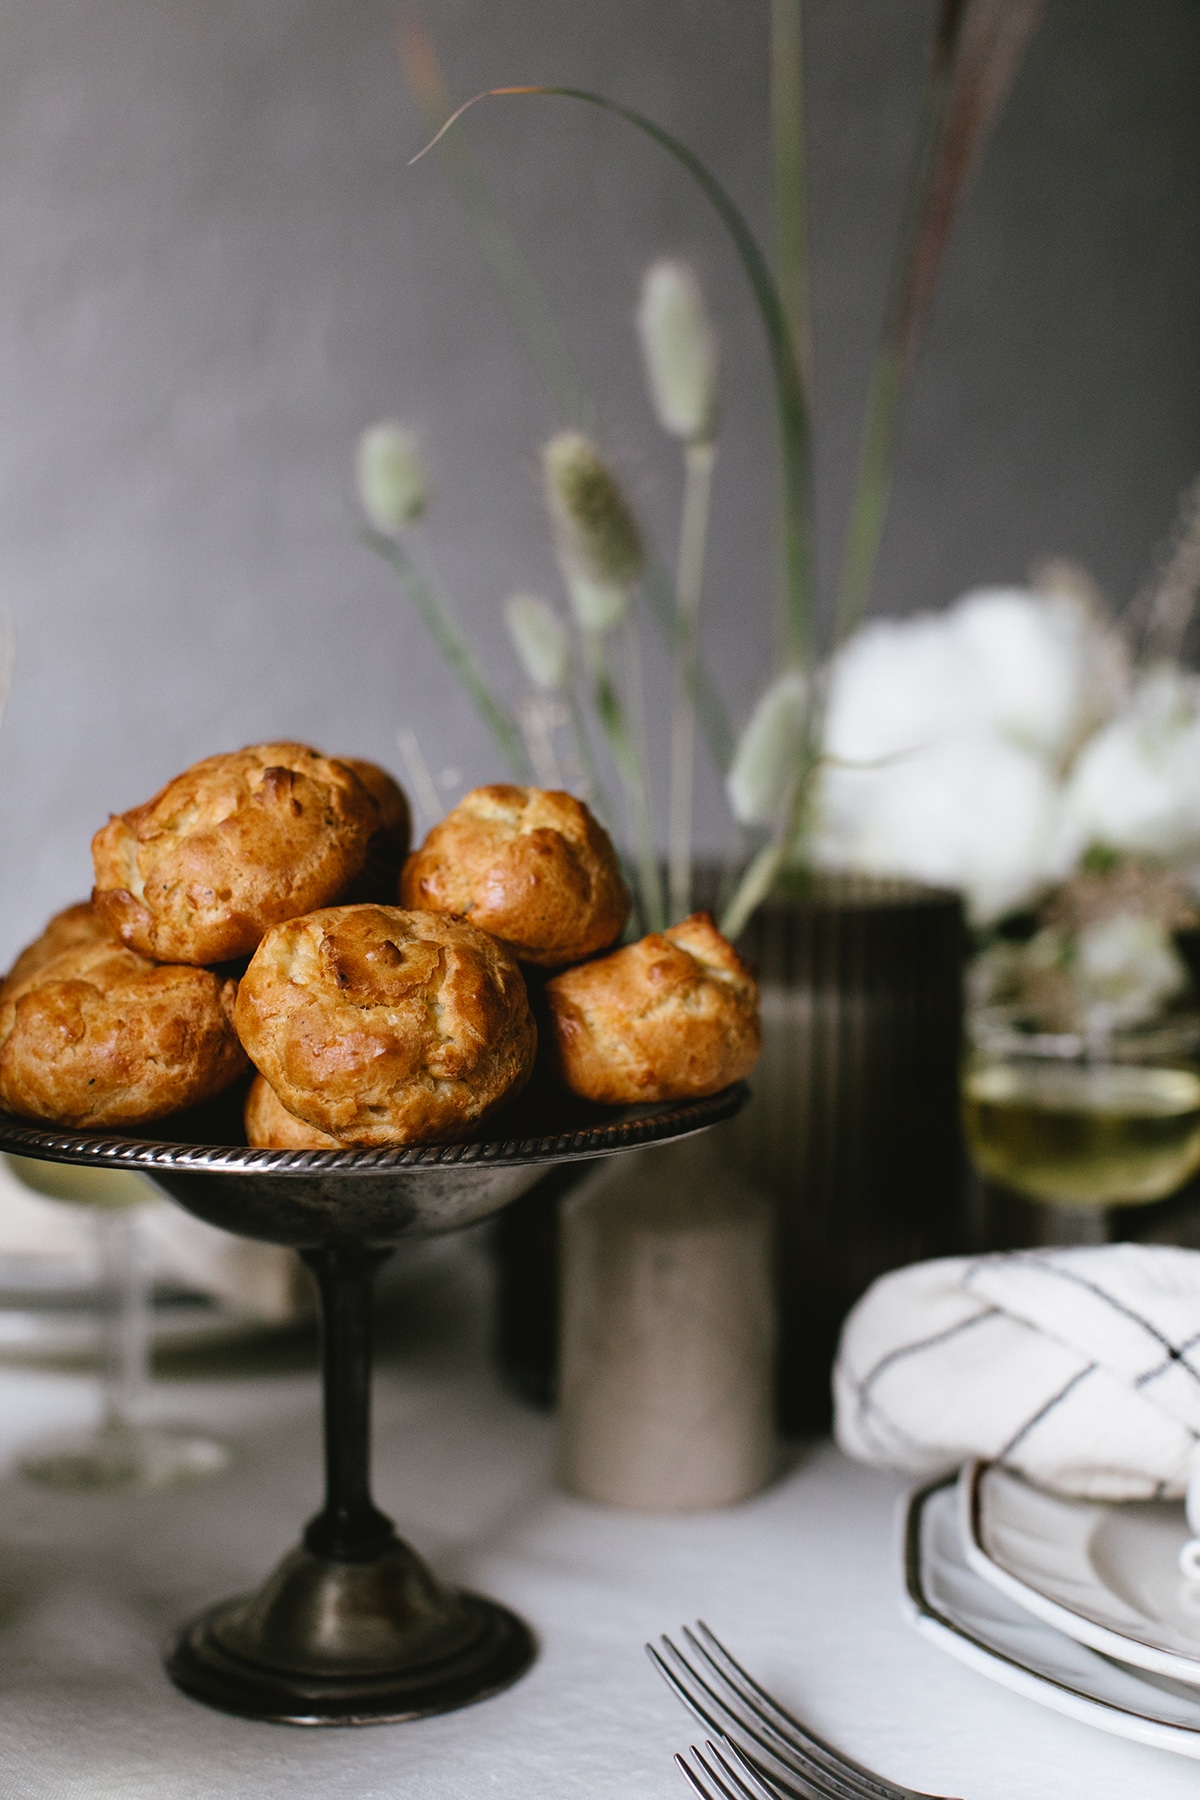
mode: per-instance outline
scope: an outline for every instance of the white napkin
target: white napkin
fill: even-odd
[[[936,1260],[888,1274],[874,1284],[846,1320],[834,1372],[837,1441],[848,1454],[863,1461],[932,1477],[976,1456],[999,1460],[1050,1490],[1100,1499],[1178,1498],[1187,1487],[1192,1450],[1200,1436],[1200,1252],[1156,1245],[1118,1245]]]

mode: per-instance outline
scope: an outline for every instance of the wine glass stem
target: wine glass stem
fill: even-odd
[[[103,1299],[101,1344],[103,1429],[109,1432],[131,1432],[139,1423],[149,1382],[149,1296],[138,1221],[134,1209],[97,1209],[94,1218],[100,1258]]]
[[[337,1561],[366,1561],[375,1558],[395,1541],[391,1521],[373,1505],[370,1490],[371,1301],[374,1273],[392,1252],[358,1244],[307,1249],[301,1253],[317,1280],[321,1303],[326,1483],[325,1506],[306,1528],[304,1543],[313,1554]]]
[[[1101,1202],[1073,1204],[1057,1202],[1045,1207],[1046,1216],[1042,1240],[1049,1246],[1075,1247],[1099,1245],[1110,1241],[1111,1225],[1108,1206]]]

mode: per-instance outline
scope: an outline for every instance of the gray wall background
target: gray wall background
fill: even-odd
[[[499,772],[488,742],[388,574],[355,540],[349,466],[357,431],[379,415],[400,414],[423,431],[438,495],[425,546],[486,661],[514,696],[520,684],[503,636],[499,603],[517,585],[555,592],[538,499],[536,447],[556,424],[434,158],[406,169],[423,131],[396,64],[393,0],[2,0],[0,75],[0,594],[19,619],[18,673],[0,739],[0,965],[54,908],[88,889],[90,832],[201,754],[282,733],[395,762],[396,727],[414,726],[431,766],[472,783]],[[1048,550],[1081,556],[1118,598],[1135,586],[1200,455],[1200,137],[1195,128],[1200,16],[1195,0],[1053,0],[954,243],[908,427],[881,573],[879,605],[894,612],[941,604],[970,582],[1017,578]],[[630,319],[642,266],[663,249],[695,259],[723,324],[728,399],[708,597],[707,639],[733,713],[743,717],[770,662],[772,425],[758,330],[731,255],[684,177],[620,125],[562,101],[514,100],[479,110],[468,127],[555,307],[648,523],[671,546],[679,484],[641,392]],[[811,0],[809,40],[822,548],[828,570],[841,522],[933,8],[910,0]],[[457,96],[494,83],[552,80],[598,87],[660,118],[707,157],[766,236],[766,0],[430,0],[426,14]],[[725,830],[715,782],[704,778],[703,839],[718,845]]]

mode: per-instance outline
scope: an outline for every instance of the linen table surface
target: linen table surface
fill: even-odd
[[[1192,1800],[1200,1775],[1194,1763],[1101,1734],[999,1689],[920,1639],[902,1619],[896,1512],[903,1480],[844,1460],[828,1443],[793,1450],[781,1480],[749,1505],[688,1517],[652,1517],[602,1510],[559,1492],[553,1474],[553,1424],[503,1395],[487,1367],[487,1268],[477,1245],[466,1244],[396,1289],[405,1321],[382,1345],[375,1406],[376,1498],[442,1576],[480,1589],[520,1611],[538,1632],[542,1654],[530,1675],[508,1692],[457,1714],[405,1725],[318,1731],[256,1724],[216,1714],[176,1693],[161,1670],[160,1649],[175,1627],[208,1602],[258,1584],[319,1502],[319,1396],[312,1352],[194,1363],[157,1384],[160,1411],[227,1436],[237,1460],[227,1475],[186,1489],[134,1497],[44,1493],[16,1478],[12,1457],[38,1436],[94,1418],[95,1382],[84,1373],[0,1365],[0,1800],[460,1800],[682,1800],[688,1790],[670,1760],[697,1732],[645,1660],[644,1640],[703,1616],[755,1673],[820,1732],[897,1782],[974,1800]]]

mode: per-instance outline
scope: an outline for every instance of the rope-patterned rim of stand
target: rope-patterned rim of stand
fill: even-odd
[[[0,1150],[63,1162],[116,1164],[141,1168],[167,1167],[221,1173],[344,1174],[480,1166],[500,1167],[597,1157],[625,1149],[685,1135],[734,1116],[749,1097],[746,1084],[738,1082],[712,1096],[629,1116],[629,1112],[597,1125],[550,1135],[374,1150],[261,1150],[242,1146],[182,1143],[67,1131],[26,1123],[0,1110]]]

